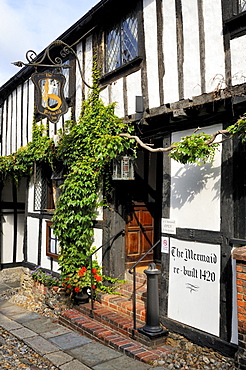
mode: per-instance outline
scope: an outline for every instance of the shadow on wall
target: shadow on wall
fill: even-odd
[[[172,208],[181,209],[183,205],[187,202],[191,203],[195,198],[196,195],[200,194],[203,190],[210,191],[214,194],[210,200],[219,199],[220,195],[220,166],[215,167],[211,164],[207,164],[200,166],[196,164],[191,164],[180,167],[177,171],[171,180],[172,204]]]

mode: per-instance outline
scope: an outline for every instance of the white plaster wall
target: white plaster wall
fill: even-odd
[[[24,214],[20,214],[18,215],[17,226],[17,248],[16,261],[18,262],[22,262],[24,258],[23,253],[23,244],[24,232],[25,216]]]
[[[28,194],[28,212],[36,212],[34,210],[34,188],[33,179],[32,177],[29,183]],[[37,211],[36,211],[37,214],[39,212]]]
[[[176,227],[220,231],[220,187],[221,165],[221,151],[216,151],[215,159],[213,164],[208,163],[204,165],[191,164],[183,165],[171,159],[171,193],[170,214],[170,218],[176,221]],[[192,134],[192,129],[172,134],[172,142],[180,141],[180,137]],[[222,128],[221,124],[208,127],[201,129],[207,134],[211,134]]]
[[[103,102],[106,106],[109,105],[109,90],[108,85],[107,87],[100,91],[100,97]]]
[[[7,100],[4,101],[3,112],[3,120],[2,137],[2,145],[1,143],[2,151],[2,155],[6,155],[6,133],[7,117]]]
[[[11,143],[12,149],[12,153],[16,151],[17,150],[16,143],[16,134],[17,116],[16,106],[17,94],[17,90],[15,89],[12,94],[12,118],[11,116],[12,124]]]
[[[27,219],[27,259],[29,263],[37,264],[38,252],[38,235],[39,225],[39,221],[40,220],[29,217]]]
[[[12,94],[7,98],[8,102],[7,123],[7,148],[6,155],[7,155],[11,154],[10,145],[10,141],[12,140],[11,135],[11,104]]]
[[[135,114],[136,106],[136,96],[142,96],[141,79],[141,72],[140,70],[127,76],[127,98],[128,110],[127,114],[130,115]]]
[[[30,142],[30,137],[29,139],[28,136],[27,126],[28,120],[28,113],[27,109],[28,103],[27,101],[28,89],[29,82],[27,81],[26,80],[23,86],[23,133],[22,131],[23,139],[23,146],[25,146],[27,144],[28,140],[28,138]]]
[[[13,263],[13,240],[14,216],[13,214],[4,214],[4,212],[8,213],[9,212],[14,212],[14,210],[7,209],[3,209],[2,224],[2,246],[3,244],[2,253],[2,263]],[[17,223],[17,243],[16,258],[16,262],[23,262],[23,244],[24,230],[25,214],[18,214]],[[4,201],[8,201],[5,196]]]
[[[28,141],[30,142],[32,139],[32,126],[34,110],[34,85],[32,81],[30,79],[29,82],[29,90],[28,113]]]
[[[76,104],[75,110],[75,114],[76,122],[78,119],[81,111],[82,101],[82,81],[78,66],[78,62],[76,60],[76,100],[75,104]],[[83,72],[83,49],[82,42],[80,42],[77,46],[76,53],[81,67]]]
[[[164,86],[164,102],[165,104],[177,101],[179,100],[178,83],[177,53],[176,24],[175,4],[175,0],[163,0],[163,23],[164,27],[163,32],[163,48],[164,64],[165,72],[163,80]]]
[[[2,263],[12,263],[13,261],[13,234],[14,216],[12,215],[3,215],[2,218],[2,244],[5,248],[2,248]],[[1,211],[4,212],[8,212],[12,210],[6,209]]]
[[[92,36],[90,36],[86,39],[85,50],[85,54],[84,59],[85,57],[84,64],[84,78],[86,83],[90,86],[92,85],[92,73],[93,55]],[[87,97],[90,90],[85,84],[85,96],[87,99]]]
[[[103,234],[102,229],[93,229],[94,233],[93,241],[92,246],[96,246],[97,248],[101,246],[102,244],[102,236]],[[102,247],[95,255],[96,259],[100,266],[102,266]]]
[[[210,92],[219,88],[225,88],[225,74],[224,53],[223,38],[221,0],[207,0],[203,2],[204,33],[205,35],[205,72],[206,88],[206,92]]]
[[[200,63],[199,33],[198,13],[197,4],[197,0],[192,0],[186,1],[182,1],[183,30],[184,48],[184,61],[183,65],[184,81],[184,98],[190,98],[193,96],[200,95],[201,91],[200,80],[201,82]]]
[[[244,53],[246,46],[246,35],[230,40],[231,54],[231,62],[232,80],[232,84],[235,85],[243,83],[245,83],[246,79],[246,64],[245,51]]]
[[[99,206],[98,208],[97,206],[96,213],[96,220],[101,221],[99,220],[103,220],[103,206]],[[98,195],[98,202],[102,202],[103,200],[103,193],[102,186],[99,190]]]
[[[21,105],[22,103],[21,98],[21,94],[22,88],[23,87],[19,86],[17,88],[17,110],[16,115],[17,124],[16,122],[17,134],[17,149],[21,147],[21,138],[23,142],[23,126],[21,130]],[[23,106],[23,109],[25,109],[25,106]],[[24,125],[24,122],[23,123]]]
[[[145,37],[146,62],[148,81],[149,104],[149,108],[157,107],[160,106],[159,86],[158,69],[158,64],[157,41],[157,30],[156,9],[156,5],[155,1],[151,0],[143,0],[144,29]],[[161,42],[161,40],[158,41]]]
[[[115,110],[115,114],[119,117],[124,117],[124,111],[123,92],[123,78],[119,79],[114,83],[111,86],[111,102],[116,102]]]

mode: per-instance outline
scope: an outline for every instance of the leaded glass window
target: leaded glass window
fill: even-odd
[[[43,210],[54,209],[53,191],[51,183],[49,170],[43,166],[40,165],[35,163],[34,170],[34,210],[37,211]]]
[[[240,13],[244,11],[246,11],[246,0],[238,0],[238,12]]]
[[[106,61],[105,72],[107,73],[112,71],[118,68],[127,63],[133,59],[138,56],[138,22],[137,18],[135,14],[132,14],[127,17],[121,22],[109,31],[106,36]]]

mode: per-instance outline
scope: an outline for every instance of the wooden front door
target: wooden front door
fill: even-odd
[[[132,210],[128,213],[127,217],[126,230],[126,262],[127,268],[132,266],[139,258],[147,252],[154,242],[154,221],[153,216],[150,211],[147,207],[145,203],[141,203],[132,205]],[[146,265],[153,260],[153,252],[151,252],[143,259],[139,266]]]

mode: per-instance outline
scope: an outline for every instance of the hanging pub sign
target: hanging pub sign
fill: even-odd
[[[59,120],[60,116],[64,114],[68,111],[68,107],[64,95],[65,76],[59,73],[54,73],[50,72],[35,73],[31,76],[32,80],[36,87],[36,104],[38,112],[44,115],[48,118],[50,122],[55,123]]]

